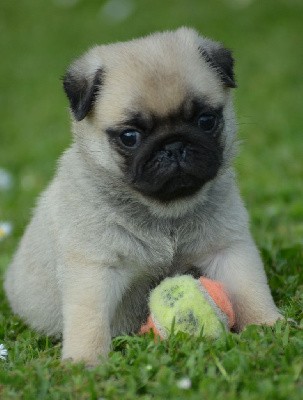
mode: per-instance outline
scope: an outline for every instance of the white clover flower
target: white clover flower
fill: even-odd
[[[4,345],[2,344],[0,344],[0,359],[2,360],[6,360],[8,353],[8,352]]]
[[[191,380],[189,379],[191,378],[185,377],[177,381],[177,387],[180,389],[187,390],[191,388],[192,384]]]
[[[12,224],[9,222],[0,221],[0,241],[6,237],[11,234],[12,230]]]

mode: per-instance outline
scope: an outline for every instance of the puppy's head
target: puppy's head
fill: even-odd
[[[124,43],[96,47],[74,62],[64,77],[64,89],[69,99],[73,120],[75,137],[83,153],[95,168],[105,169],[113,176],[123,180],[126,184],[146,198],[166,203],[192,196],[203,188],[207,182],[214,180],[221,170],[229,164],[232,152],[234,132],[234,121],[229,89],[235,87],[233,68],[233,60],[230,52],[217,43],[199,36],[194,30],[182,28],[174,32],[159,33],[143,38]]]

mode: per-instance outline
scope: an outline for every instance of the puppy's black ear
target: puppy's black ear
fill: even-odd
[[[97,70],[91,75],[86,75],[75,69],[74,67],[67,71],[67,72],[63,78],[63,84],[64,90],[69,100],[71,109],[73,113],[76,120],[80,121],[85,118],[88,113],[92,110],[94,103],[102,83],[103,70],[101,68]]]
[[[201,55],[204,59],[217,73],[220,76],[221,80],[226,87],[233,88],[237,86],[235,81],[234,70],[234,60],[231,51],[225,48],[220,44],[211,40],[207,39],[203,39],[201,44],[199,46],[199,51]]]

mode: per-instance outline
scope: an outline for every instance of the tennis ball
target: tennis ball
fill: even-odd
[[[141,327],[140,333],[146,333],[153,329],[154,334],[162,339],[166,339],[170,332],[174,323],[174,332],[182,331],[195,336],[202,334],[205,338],[214,339],[218,338],[224,330],[230,329],[235,324],[235,315],[230,301],[221,283],[202,277],[195,279],[189,275],[184,275],[165,279],[151,292],[149,301],[150,315],[145,325]]]

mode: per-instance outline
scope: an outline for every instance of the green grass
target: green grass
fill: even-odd
[[[115,339],[109,363],[88,371],[81,365],[60,364],[60,345],[30,330],[10,312],[3,293],[0,288],[0,339],[10,351],[6,362],[0,360],[0,399],[174,399],[303,399],[303,183],[303,151],[302,72],[303,58],[302,35],[303,2],[299,0],[246,1],[242,0],[182,0],[178,1],[136,0],[133,14],[117,24],[102,15],[102,1],[78,1],[72,7],[62,6],[63,0],[44,1],[40,0],[0,0],[0,46],[1,50],[0,79],[1,95],[0,166],[13,173],[14,183],[12,190],[0,192],[0,220],[11,221],[14,226],[13,234],[0,243],[0,271],[4,272],[27,222],[36,198],[53,174],[58,156],[70,142],[67,106],[59,78],[70,61],[93,44],[129,39],[156,30],[188,25],[195,27],[205,34],[223,42],[233,50],[237,61],[236,70],[239,87],[234,94],[239,118],[239,136],[243,143],[236,165],[242,192],[250,213],[252,230],[263,256],[275,300],[287,316],[296,320],[298,325],[280,323],[273,328],[251,327],[239,335],[230,334],[213,344],[181,335],[173,336],[168,342],[155,344],[151,337],[125,337]],[[192,387],[187,390],[178,388],[178,379],[190,377]]]

